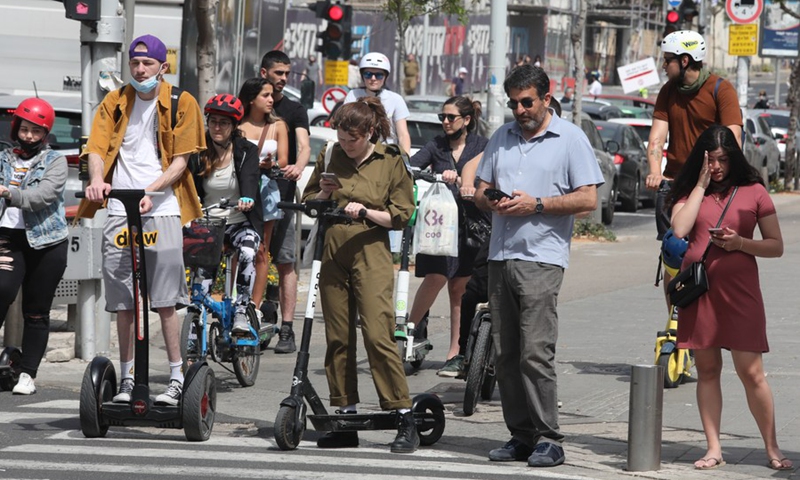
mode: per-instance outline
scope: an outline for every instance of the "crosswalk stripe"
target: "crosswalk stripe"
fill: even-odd
[[[344,466],[348,468],[376,468],[376,458],[348,458],[345,464],[340,459],[341,453],[331,456],[314,455],[312,462],[309,456],[268,451],[261,455],[255,455],[251,452],[228,452],[222,451],[149,448],[123,448],[95,446],[72,446],[41,444],[27,444],[3,448],[0,452],[9,453],[59,455],[80,455],[83,459],[87,454],[96,457],[120,457],[129,458],[132,454],[139,458],[164,458],[196,460],[221,459],[242,464],[273,463],[297,463],[300,459],[328,472],[286,470],[284,475],[289,474],[293,478],[336,478],[330,470]],[[55,462],[33,462],[22,460],[0,460],[0,467],[5,469],[89,471],[115,473],[136,471],[140,475],[193,475],[217,477],[221,475],[242,478],[264,478],[264,470],[223,467],[215,468],[160,465],[108,464],[97,462],[92,464]],[[395,474],[358,474],[359,479],[419,478],[419,475],[402,476],[402,472],[426,472],[426,476],[433,474],[454,474],[489,475],[495,478],[527,476],[565,480],[586,480],[586,477],[557,474],[542,476],[542,472],[525,467],[506,464],[471,464],[421,460],[411,456],[397,458],[396,462],[385,462],[386,468],[396,470]],[[280,470],[270,469],[268,473],[280,476]],[[406,462],[401,459],[412,459],[416,461]],[[380,455],[386,455],[384,449]]]

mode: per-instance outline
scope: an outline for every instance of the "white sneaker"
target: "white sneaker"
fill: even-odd
[[[166,390],[163,394],[157,396],[155,400],[156,404],[177,406],[180,401],[182,393],[182,384],[179,380],[172,379],[169,384]]]
[[[18,382],[13,389],[13,394],[26,395],[30,395],[36,393],[36,389],[35,387],[34,380],[29,374],[25,373],[21,373],[19,377]]]
[[[134,382],[132,378],[124,378],[121,382],[118,394],[113,397],[112,402],[115,403],[130,403],[131,399],[131,394],[134,387]]]
[[[246,334],[250,332],[248,318],[246,312],[243,310],[235,312],[234,319],[232,330],[232,333],[237,334]]]

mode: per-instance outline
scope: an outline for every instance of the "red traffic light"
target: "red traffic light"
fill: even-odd
[[[666,18],[667,23],[670,24],[674,24],[679,22],[680,18],[680,16],[678,12],[673,10],[668,12]]]
[[[329,21],[338,22],[342,20],[344,16],[344,12],[343,8],[339,5],[333,5],[328,8],[327,14],[327,18]]]

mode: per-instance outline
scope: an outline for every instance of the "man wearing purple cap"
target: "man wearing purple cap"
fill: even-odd
[[[189,304],[182,254],[182,225],[203,215],[192,178],[186,167],[189,155],[205,150],[205,135],[200,107],[194,98],[163,80],[168,67],[165,44],[151,34],[134,39],[129,48],[129,67],[133,78],[129,85],[108,93],[100,105],[94,119],[90,136],[82,156],[88,157],[90,181],[86,189],[86,198],[79,207],[78,217],[92,218],[111,189],[143,189],[164,194],[156,197],[145,196],[140,203],[143,225],[143,238],[147,239],[145,248],[150,304],[159,314],[171,371],[169,384],[165,393],[156,397],[156,403],[174,405],[179,404],[184,380],[180,350],[180,324],[176,310]],[[107,204],[108,216],[104,226],[103,253],[103,269],[107,310],[117,314],[121,369],[121,385],[114,402],[130,402],[134,381],[133,319],[134,303],[125,209],[117,199],[108,199]]]

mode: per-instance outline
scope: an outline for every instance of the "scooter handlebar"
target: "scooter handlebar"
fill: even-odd
[[[157,196],[164,195],[166,192],[158,191],[145,191],[141,189],[111,189],[105,198],[119,198],[130,195],[141,196]],[[85,191],[78,191],[74,193],[75,197],[81,199],[86,198]]]

